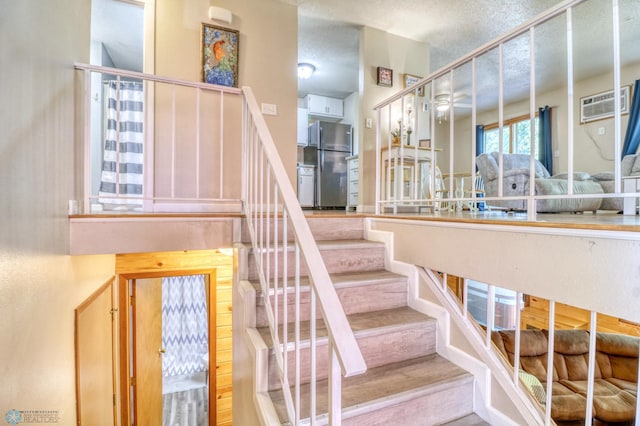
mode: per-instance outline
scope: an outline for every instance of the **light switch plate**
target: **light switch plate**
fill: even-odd
[[[368,128],[372,128],[372,119],[370,118],[366,118],[365,123],[365,127]]]
[[[277,106],[276,104],[262,103],[261,106],[261,110],[264,115],[269,115],[276,116],[277,114]]]

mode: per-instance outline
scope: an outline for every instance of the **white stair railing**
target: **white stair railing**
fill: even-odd
[[[315,424],[318,415],[316,407],[316,384],[318,373],[316,369],[316,313],[320,317],[328,332],[328,420],[331,425],[341,425],[341,378],[360,374],[366,372],[366,364],[304,215],[251,89],[245,86],[243,110],[243,168],[242,197],[254,256],[270,327],[283,392],[290,422],[296,426],[308,416],[310,424]],[[302,372],[301,329],[301,278],[305,271],[309,279],[310,293],[310,372]],[[301,379],[303,375],[310,377],[310,401],[305,405],[301,400]],[[301,410],[302,405],[310,407],[308,413]],[[288,302],[291,296],[294,300],[292,308]],[[293,357],[289,358],[292,349]]]
[[[556,367],[547,369],[547,374],[545,391],[546,399],[545,404],[536,406],[534,398],[522,398],[522,392],[525,388],[520,379],[521,369],[512,367],[508,379],[506,374],[507,360],[500,361],[492,341],[492,333],[496,331],[495,323],[496,286],[487,284],[486,317],[474,319],[469,310],[469,293],[468,288],[469,282],[465,278],[462,290],[462,300],[457,299],[448,289],[446,274],[442,275],[428,268],[424,268],[424,281],[437,295],[438,301],[450,314],[458,317],[461,323],[465,325],[463,329],[464,334],[477,349],[483,349],[485,353],[480,353],[480,357],[491,369],[496,378],[505,386],[514,386],[509,394],[512,399],[518,399],[516,403],[522,412],[534,417],[541,413],[540,419],[546,426],[555,424],[551,416],[553,389],[553,379]],[[593,402],[595,394],[596,348],[596,336],[598,332],[597,318],[598,312],[590,311],[589,328],[588,376],[587,381],[586,399],[585,424],[592,424],[596,415],[593,409]],[[554,365],[554,349],[556,325],[555,300],[550,300],[547,320],[548,340],[547,365]],[[515,351],[511,365],[520,365],[521,327],[520,302],[523,296],[522,292],[516,292],[515,315]],[[640,424],[640,401],[635,397],[635,425]],[[636,377],[636,386],[640,386],[640,377]],[[477,321],[484,322],[485,326],[479,327]]]
[[[603,39],[612,38],[611,70],[613,75],[614,105],[614,191],[609,193],[581,193],[573,190],[574,152],[574,123],[579,119],[574,111],[574,97],[573,88],[577,73],[574,69],[573,51],[575,46],[573,9],[585,3],[587,8],[596,3],[592,0],[565,0],[523,24],[456,60],[374,106],[377,119],[375,177],[376,215],[388,209],[395,213],[401,207],[411,207],[420,211],[421,207],[435,208],[439,202],[465,203],[470,206],[484,200],[489,206],[492,201],[524,201],[529,220],[535,220],[537,202],[545,200],[600,199],[615,198],[637,203],[638,193],[630,190],[622,190],[621,161],[622,146],[621,111],[621,67],[620,50],[621,40],[619,0],[610,0],[612,23],[610,32],[607,25],[592,30],[602,32]],[[530,139],[535,140],[535,123],[537,88],[536,69],[555,66],[555,64],[543,64],[536,56],[536,34],[545,31],[552,20],[555,26],[561,19],[565,20],[567,84],[566,91],[567,119],[566,124],[567,164],[559,167],[567,167],[567,194],[536,194],[533,183],[525,193],[510,197],[502,186],[502,178],[505,172],[503,161],[503,130],[509,128],[505,121],[506,94],[509,82],[504,71],[521,67],[522,55],[504,55],[503,48],[518,38],[529,43],[529,100]],[[477,85],[478,65],[482,61],[492,63],[497,70],[493,76],[497,85],[497,106],[493,103],[491,109],[497,109],[499,132],[499,167],[498,194],[479,201],[476,188],[476,140],[476,126],[480,115],[479,100],[494,96],[493,87],[484,88]],[[450,164],[439,165],[449,176],[462,175],[469,177],[470,191],[456,191],[451,178],[447,196],[437,199],[435,188],[437,154],[441,149],[447,152]],[[467,92],[470,110],[460,114],[459,126],[455,121],[454,87],[463,87]],[[535,149],[530,150],[529,182],[535,180]],[[460,165],[456,151],[470,151],[469,160]],[[419,146],[419,138],[429,138],[429,148]],[[436,124],[449,120],[448,132],[444,125],[436,132]],[[610,2],[601,2],[602,8]],[[527,100],[526,96],[517,102]]]

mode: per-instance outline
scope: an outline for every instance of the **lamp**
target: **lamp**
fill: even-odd
[[[301,79],[307,79],[311,77],[315,70],[316,69],[314,65],[307,63],[298,63],[298,78]]]
[[[230,10],[214,6],[209,7],[209,18],[212,20],[217,20],[225,22],[231,25],[232,19],[232,14]]]

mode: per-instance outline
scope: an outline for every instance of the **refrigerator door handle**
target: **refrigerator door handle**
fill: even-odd
[[[318,167],[319,167],[319,171],[322,172],[323,168],[324,160],[324,150],[318,150],[318,151],[320,155]]]

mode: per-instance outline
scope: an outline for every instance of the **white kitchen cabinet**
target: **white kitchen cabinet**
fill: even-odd
[[[318,95],[310,94],[305,97],[305,102],[308,110],[308,114],[312,116],[325,117],[340,119],[344,118],[344,103],[342,99]]]
[[[309,138],[308,129],[309,125],[308,118],[308,110],[305,108],[297,108],[297,145],[302,146],[308,146],[308,136]]]

